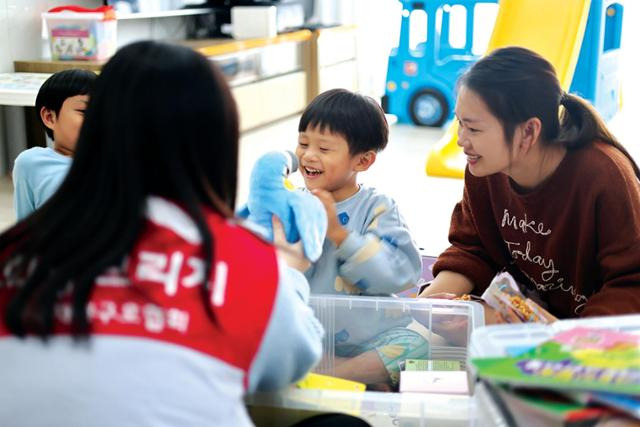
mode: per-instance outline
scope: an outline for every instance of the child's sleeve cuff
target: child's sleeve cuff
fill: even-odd
[[[349,232],[348,236],[344,240],[339,247],[338,246],[335,253],[338,259],[345,261],[355,254],[362,246],[364,242],[364,237],[357,234],[353,232]]]

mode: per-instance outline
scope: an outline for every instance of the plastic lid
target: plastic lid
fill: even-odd
[[[116,16],[114,8],[111,6],[103,6],[96,8],[86,8],[81,6],[71,5],[66,6],[61,6],[52,8],[48,10],[48,13],[70,12],[79,13],[102,13],[104,16],[103,20],[115,20]]]

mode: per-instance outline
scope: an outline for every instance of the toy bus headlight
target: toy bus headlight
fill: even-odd
[[[390,81],[388,82],[387,83],[387,90],[390,92],[392,92],[396,90],[397,89],[397,85],[394,81]]]
[[[413,76],[417,75],[418,69],[418,65],[416,62],[412,61],[405,61],[403,65],[404,65],[404,74],[407,76]]]

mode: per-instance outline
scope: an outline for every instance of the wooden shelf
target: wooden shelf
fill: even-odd
[[[172,10],[151,12],[127,13],[120,13],[116,12],[116,16],[118,20],[125,20],[144,19],[157,18],[174,17],[181,16],[200,15],[210,13],[214,10],[210,8],[189,8],[191,9]]]

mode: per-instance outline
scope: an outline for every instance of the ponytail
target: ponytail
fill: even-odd
[[[512,143],[516,126],[535,116],[542,122],[541,137],[543,144],[558,144],[570,149],[584,147],[596,141],[601,141],[618,149],[629,159],[637,177],[640,178],[640,169],[626,149],[622,146],[608,129],[600,116],[588,102],[577,96],[569,94],[563,91],[553,67],[545,58],[526,48],[511,46],[497,49],[479,60],[460,78],[458,85],[467,87],[480,96],[492,113],[502,124],[505,138],[508,144]]]
[[[580,148],[588,145],[594,141],[600,141],[613,146],[623,153],[629,159],[637,177],[640,178],[640,169],[629,153],[609,130],[601,117],[592,105],[580,97],[565,92],[561,94],[560,105],[560,115],[559,130],[556,142],[570,149]]]

